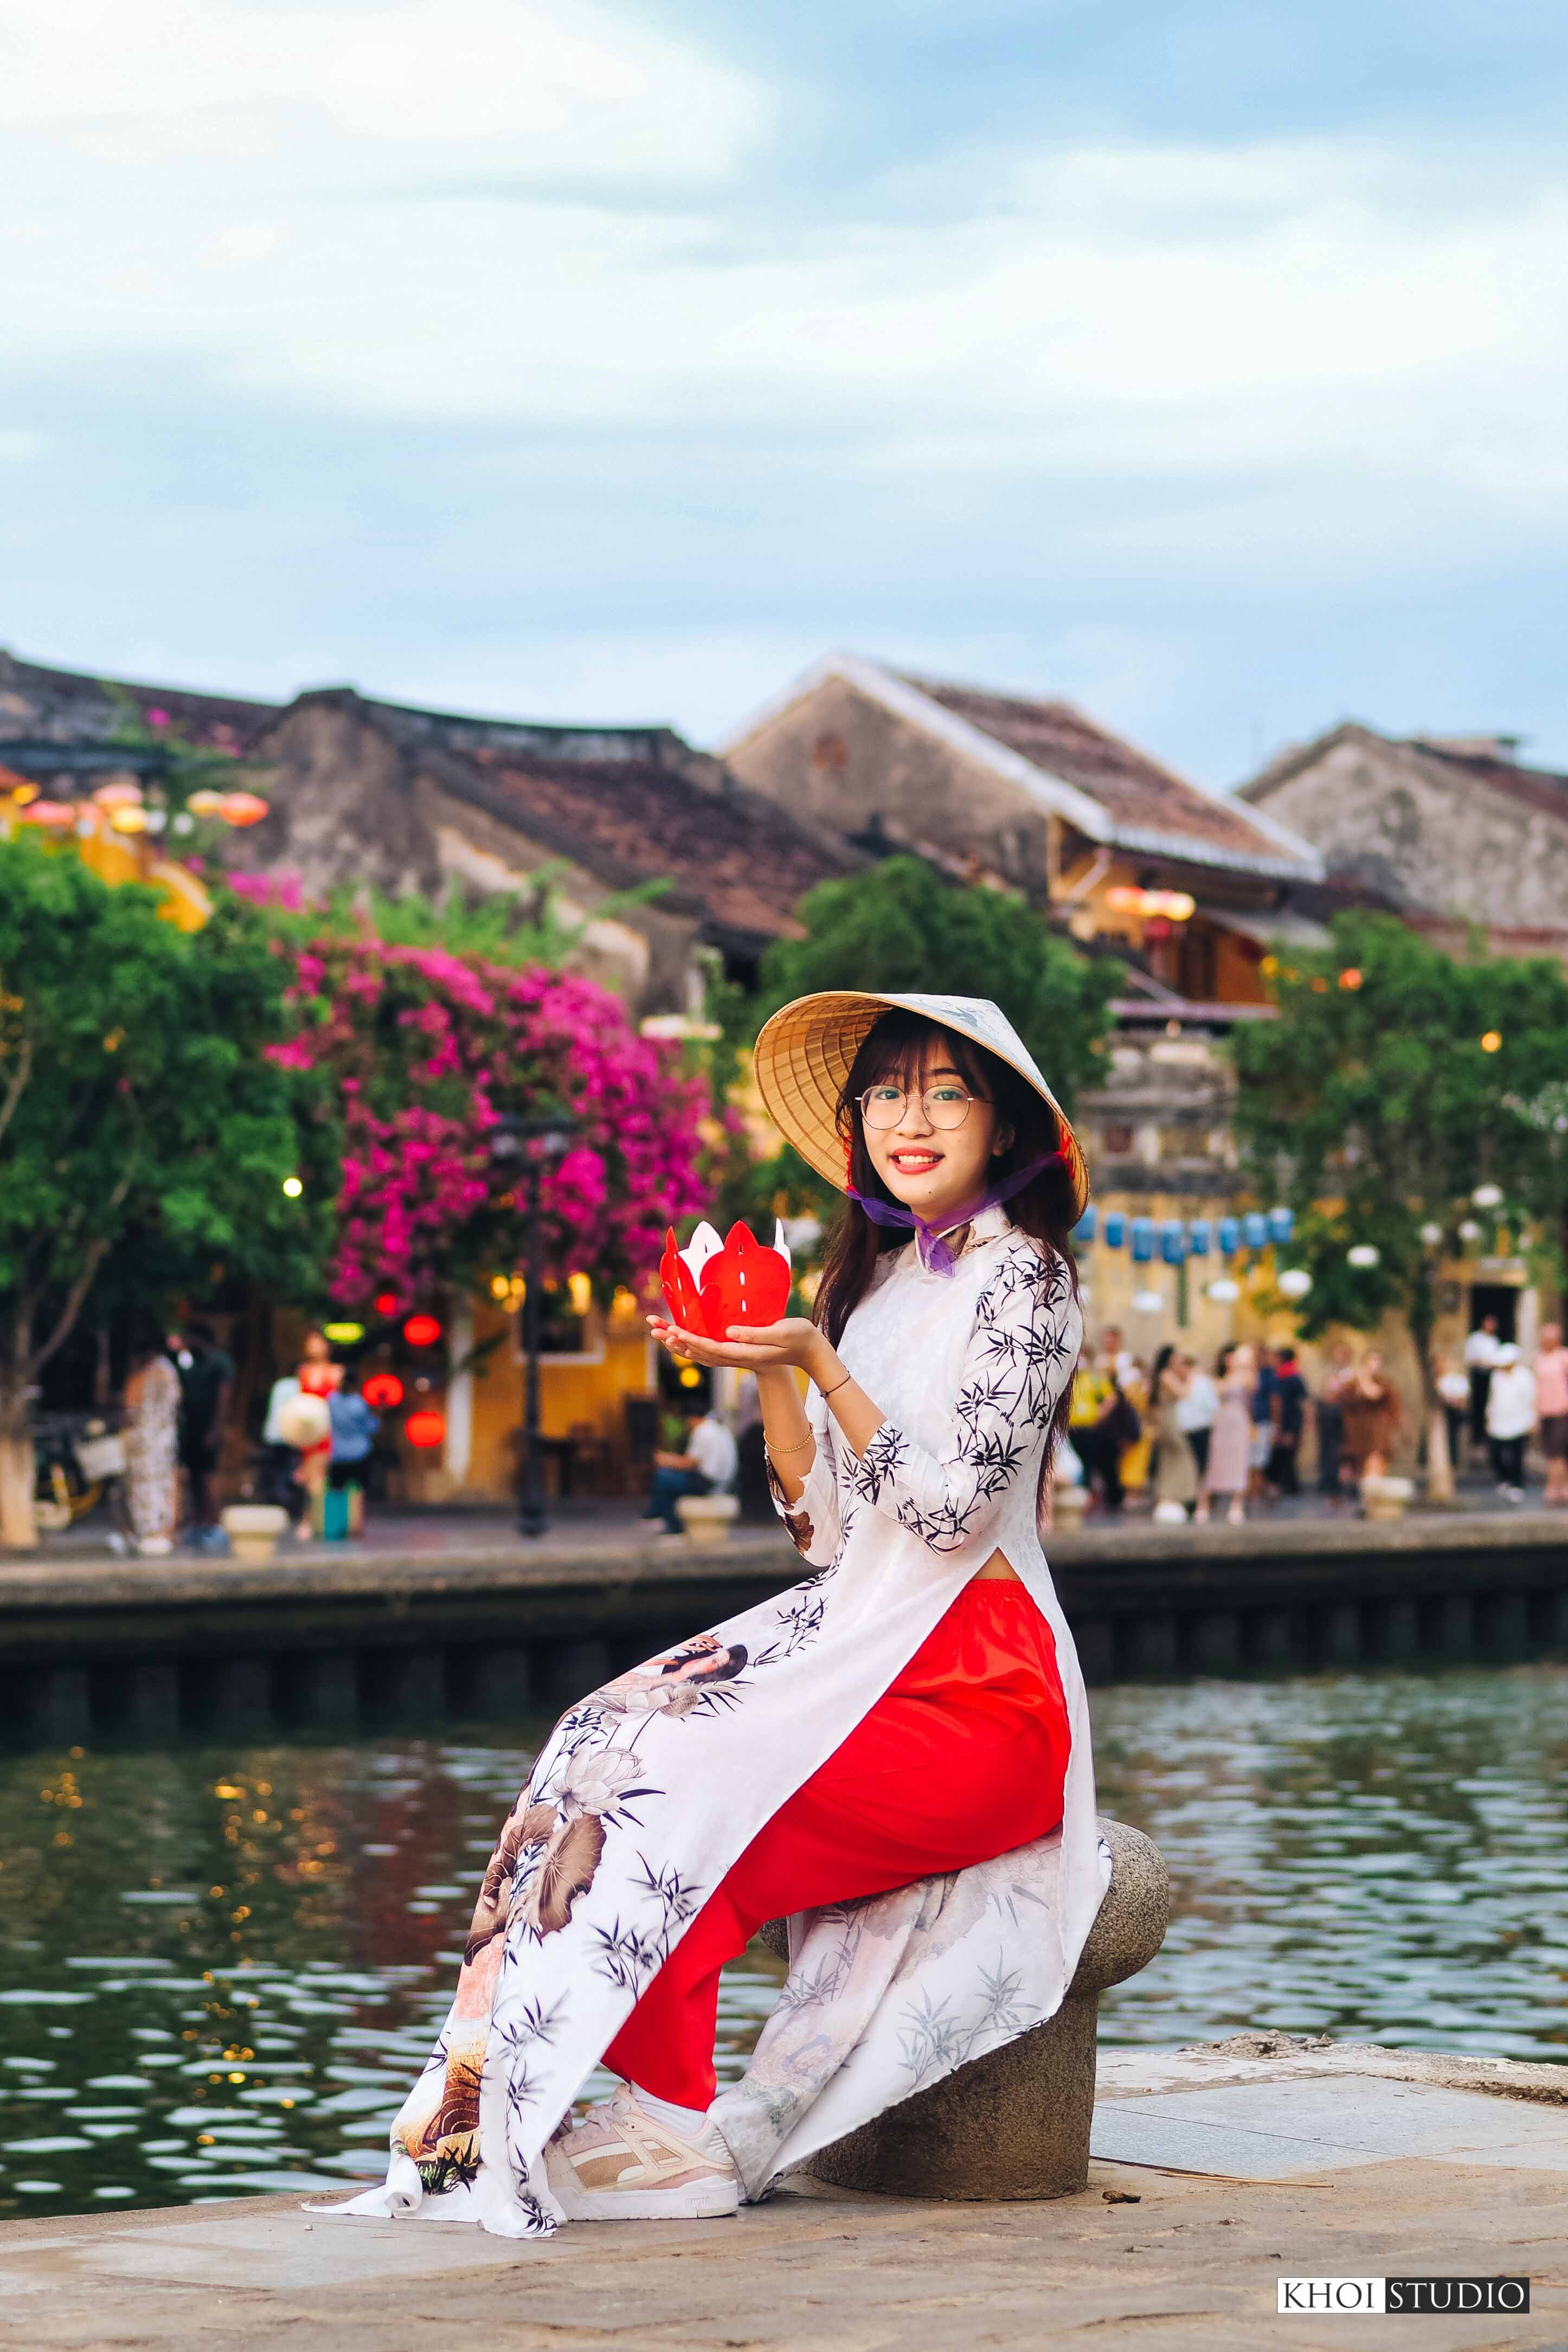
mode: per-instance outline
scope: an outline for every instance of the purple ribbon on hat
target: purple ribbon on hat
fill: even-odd
[[[994,1206],[1000,1205],[1022,1191],[1047,1168],[1065,1162],[1065,1154],[1058,1150],[1037,1159],[1006,1177],[973,1201],[942,1215],[941,1231],[908,1206],[868,1196],[847,1185],[848,1197],[858,1202],[872,1221],[882,1227],[913,1229],[921,1266],[927,1271],[950,1279],[956,1270],[957,1257],[943,1236]]]

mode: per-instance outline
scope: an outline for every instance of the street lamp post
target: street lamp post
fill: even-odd
[[[520,1161],[524,1188],[524,1295],[522,1303],[523,1405],[517,1530],[521,1538],[534,1540],[544,1533],[547,1522],[539,1437],[540,1404],[539,1361],[542,1301],[541,1216],[542,1171],[546,1163],[563,1154],[580,1131],[580,1122],[567,1112],[500,1119],[492,1133],[490,1153],[493,1164],[514,1170]]]

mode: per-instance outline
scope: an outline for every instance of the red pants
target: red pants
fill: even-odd
[[[716,2094],[713,2057],[720,1972],[767,1919],[873,1895],[986,1860],[1046,1834],[1060,1822],[1070,1738],[1051,1632],[1021,1581],[972,1580],[889,1689],[829,1759],[795,1791],[745,1849],[703,1906],[604,2055],[605,2065],[658,2098],[705,2110]]]

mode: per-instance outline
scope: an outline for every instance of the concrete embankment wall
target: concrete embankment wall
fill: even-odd
[[[258,1566],[179,1558],[156,1563],[45,1562],[0,1566],[0,1737],[14,1745],[402,1727],[446,1722],[533,1724],[624,1666],[796,1580],[796,1556],[772,1529],[702,1552],[610,1550],[557,1537],[544,1551],[515,1542],[432,1554],[358,1552]],[[1089,1682],[1522,1660],[1568,1653],[1568,1530],[1557,1517],[1469,1516],[1395,1524],[1300,1522],[1192,1531],[1133,1528],[1057,1538],[1052,1565]]]

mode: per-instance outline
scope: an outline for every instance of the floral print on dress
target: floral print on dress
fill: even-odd
[[[1077,1361],[1077,1341],[1067,1334],[1071,1276],[1061,1259],[1045,1260],[1027,1244],[1009,1248],[979,1297],[953,1412],[956,1446],[940,1461],[886,1420],[847,1471],[854,1490],[934,1550],[951,1553],[977,1539],[994,1517],[1026,1458],[1037,1453],[1041,1423]]]

